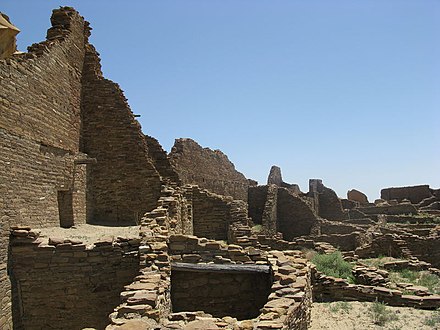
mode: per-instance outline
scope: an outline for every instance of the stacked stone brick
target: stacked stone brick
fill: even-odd
[[[256,185],[256,182],[249,180],[241,173],[236,170],[234,164],[230,161],[226,155],[219,150],[212,150],[208,148],[203,148],[191,139],[186,138],[184,139],[176,139],[175,143],[170,153],[170,160],[179,177],[184,184],[195,184],[214,193],[246,201],[247,199],[247,190],[249,186]]]
[[[102,328],[107,324],[108,315],[119,302],[119,294],[125,285],[129,284],[138,272],[139,266],[138,252],[140,240],[136,238],[112,237],[102,239],[91,245],[86,245],[80,240],[51,237],[47,240],[40,236],[38,230],[33,230],[29,227],[12,227],[10,254],[11,262],[10,275],[14,279],[12,289],[13,305],[18,308],[14,311],[14,328],[35,329],[46,329],[54,327],[58,329],[68,329],[88,327]]]

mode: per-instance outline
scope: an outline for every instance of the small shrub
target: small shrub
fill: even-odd
[[[435,312],[430,316],[425,318],[425,319],[423,322],[423,324],[433,328],[440,324],[440,310],[438,310]]]
[[[408,280],[412,283],[415,283],[418,277],[418,272],[407,269],[401,269],[403,270],[399,271],[401,277],[402,277]]]
[[[260,224],[256,224],[258,225],[255,225],[251,228],[252,232],[257,233],[261,233],[263,228],[262,229],[262,225]]]
[[[344,301],[341,301],[337,302],[332,305],[330,305],[329,310],[333,313],[335,313],[341,311],[347,313],[349,313],[352,308],[352,307],[348,302]]]
[[[352,264],[344,260],[340,251],[337,251],[330,254],[317,254],[313,257],[311,261],[315,264],[318,271],[320,271],[326,275],[340,278],[349,279],[352,275]]]
[[[429,273],[425,272],[420,272],[419,278],[417,282],[418,285],[423,286],[428,288],[431,293],[438,294],[440,293],[440,277],[434,274]]]
[[[391,311],[387,309],[385,304],[375,301],[369,308],[369,313],[373,320],[374,324],[381,326],[384,326],[387,322],[397,320],[398,316]]]
[[[407,269],[403,269],[403,270],[395,272],[389,272],[389,278],[392,283],[396,283],[403,282],[410,283],[416,285],[423,286],[429,289],[429,292],[436,294],[440,294],[440,276],[433,274],[428,271],[412,271]]]

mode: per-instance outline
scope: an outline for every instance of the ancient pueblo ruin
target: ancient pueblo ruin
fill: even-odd
[[[260,185],[241,174],[221,151],[204,148],[191,139],[177,139],[170,153],[166,153],[154,137],[144,135],[119,86],[103,76],[97,51],[88,41],[90,26],[73,8],[65,7],[53,11],[46,41],[29,46],[27,53],[15,53],[15,36],[19,31],[3,16],[0,21],[0,164],[0,288],[1,294],[0,329],[241,329],[308,329],[312,302],[327,301],[378,301],[389,305],[434,310],[440,307],[440,292],[419,284],[392,280],[392,272],[407,270],[436,277],[440,276],[440,191],[426,185],[382,189],[381,200],[371,201],[360,191],[352,190],[342,199],[320,179],[310,179],[308,192],[301,191],[298,185],[284,182],[279,167],[272,167],[266,185]],[[313,260],[316,255],[338,255],[351,266],[350,277],[325,274]],[[112,229],[111,235],[90,237],[81,231],[87,225]],[[366,262],[374,258],[386,260],[379,265]],[[123,232],[129,225],[136,231],[133,235]],[[75,229],[76,237],[62,234]]]

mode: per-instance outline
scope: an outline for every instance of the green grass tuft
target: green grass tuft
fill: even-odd
[[[329,308],[330,312],[335,313],[339,312],[340,311],[344,312],[348,314],[352,308],[352,307],[348,302],[344,301],[339,301],[329,306]]]
[[[325,274],[326,275],[335,277],[340,278],[348,279],[352,277],[352,264],[344,260],[342,255],[340,251],[337,251],[330,254],[317,254],[311,259],[312,263],[316,265],[317,270]]]
[[[425,318],[425,319],[423,322],[423,324],[433,328],[436,329],[438,328],[436,326],[440,325],[440,310],[436,310],[431,316]]]
[[[375,301],[377,302],[372,303],[369,308],[369,313],[373,320],[374,324],[381,326],[384,326],[387,322],[392,321],[394,321],[398,319],[397,315],[395,314],[391,311],[387,309],[385,304]]]

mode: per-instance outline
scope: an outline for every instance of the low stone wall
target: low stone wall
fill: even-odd
[[[435,267],[440,268],[440,236],[426,237],[420,237],[412,235],[405,238],[406,244],[412,255],[417,258],[424,261],[431,263]]]
[[[385,303],[391,306],[398,306],[411,307],[423,309],[436,309],[440,307],[440,295],[417,296],[415,295],[405,295],[399,290],[388,289],[384,287],[376,286],[361,285],[349,284],[346,280],[324,275],[314,269],[312,270],[313,288],[313,293],[314,301],[335,301],[339,300],[352,301],[377,301]]]
[[[310,271],[307,260],[301,258],[301,251],[258,251],[252,247],[243,248],[237,245],[227,245],[223,242],[210,240],[186,235],[172,235],[167,246],[166,241],[166,220],[161,226],[153,217],[168,218],[167,212],[159,214],[154,211],[144,217],[141,229],[143,241],[139,251],[146,251],[141,253],[141,273],[132,284],[126,286],[126,290],[121,295],[122,302],[111,315],[112,324],[107,327],[108,330],[124,329],[128,327],[135,329],[148,329],[164,327],[176,329],[182,329],[186,326],[202,329],[213,327],[220,329],[307,329],[310,321],[311,288],[310,283]],[[187,311],[171,312],[170,299],[170,260],[191,264],[204,265],[211,263],[225,264],[229,265],[240,264],[244,266],[250,263],[270,266],[273,271],[273,283],[270,289],[268,300],[261,309],[259,315],[252,319],[239,321],[235,318],[228,316],[220,318],[201,312]],[[214,291],[221,294],[222,286],[218,283],[211,283]],[[187,282],[181,286],[180,294],[186,285],[191,286],[191,281]]]
[[[440,241],[440,236],[434,236],[422,237],[415,235],[406,233],[400,235],[392,233],[387,233],[387,234],[374,237],[370,243],[356,248],[355,253],[362,258],[376,257],[380,255],[409,259],[415,257],[423,261],[431,263],[435,267],[440,267],[440,252],[438,248]]]
[[[356,226],[356,225],[344,222],[340,222],[323,220],[320,224],[321,232],[321,234],[349,234],[354,232],[355,231],[359,232],[363,232],[366,230],[361,227],[361,225]]]
[[[359,246],[361,246],[366,239],[364,234],[356,231],[351,233],[345,234],[326,234],[318,235],[310,237],[312,239],[319,242],[326,242],[338,248],[342,251],[351,251],[355,250]]]
[[[138,251],[139,239],[110,238],[95,242],[92,246],[87,246],[80,241],[49,238],[49,243],[44,243],[38,232],[27,227],[14,227],[11,234],[10,249],[11,268],[10,272],[12,283],[14,314],[14,328],[21,329],[81,329],[85,327],[94,327],[100,330],[106,325],[109,313],[119,302],[119,294],[125,285],[131,282],[138,272],[139,266]]]
[[[194,235],[207,238],[221,240],[228,240],[228,228],[231,223],[241,220],[247,223],[247,210],[246,205],[243,201],[241,219],[240,218],[240,201],[235,201],[230,197],[221,196],[201,189],[197,186],[186,186],[185,190],[191,190],[192,196],[192,208],[193,230]]]
[[[419,224],[430,223],[434,223],[435,216],[424,216],[402,215],[387,215],[385,219],[387,223],[401,223],[406,224],[404,223]]]
[[[380,255],[399,258],[411,257],[411,254],[406,244],[405,240],[401,239],[398,235],[390,233],[389,234],[374,236],[371,242],[356,248],[355,253],[361,258],[372,258],[377,257]]]
[[[308,238],[297,238],[293,241],[287,241],[263,235],[258,235],[259,249],[272,250],[314,250],[320,253],[331,253],[336,251],[336,248],[332,245],[326,242],[321,242]]]
[[[366,215],[383,214],[388,215],[417,214],[418,212],[415,206],[411,204],[407,203],[407,204],[388,205],[380,206],[376,206],[360,207],[356,209]]]
[[[171,260],[174,262],[179,262],[196,263],[200,262],[207,263],[212,262],[221,264],[230,263],[242,263],[255,262],[265,260],[264,253],[262,250],[251,247],[244,248],[238,245],[232,244],[229,245],[222,241],[209,240],[205,238],[199,238],[195,236],[179,235],[174,235],[169,238],[169,252],[171,255]]]
[[[412,203],[416,204],[420,202],[424,199],[432,196],[433,192],[428,185],[418,185],[420,186],[415,186],[386,188],[381,190],[381,198],[387,200],[396,200],[401,201],[404,199],[408,199]]]

